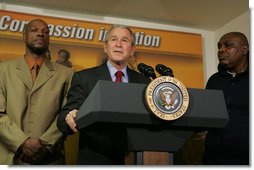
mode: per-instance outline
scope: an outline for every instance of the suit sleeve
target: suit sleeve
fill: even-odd
[[[57,121],[59,114],[58,114],[54,120],[51,125],[47,130],[40,138],[41,139],[51,143],[53,145],[57,143],[62,140],[63,136],[63,135],[59,130],[57,126]],[[70,71],[69,72],[68,81],[65,86],[64,95],[63,94],[64,98],[65,99],[63,99],[61,104],[64,105],[62,104],[66,101],[66,97],[67,95],[68,89],[70,86],[71,79],[73,74],[73,70],[72,70]]]
[[[14,122],[10,120],[8,116],[2,112],[0,112],[0,136],[1,142],[5,144],[9,151],[16,152],[19,147],[29,136],[24,133]]]
[[[10,151],[15,152],[16,152],[18,148],[23,142],[23,141],[29,137],[17,126],[15,122],[10,119],[6,110],[7,104],[6,99],[7,101],[6,92],[6,87],[7,89],[5,82],[5,76],[2,70],[3,68],[2,64],[0,67],[0,112],[0,140]]]
[[[80,73],[75,73],[72,79],[71,87],[70,88],[68,92],[67,98],[67,102],[64,106],[61,113],[59,114],[57,122],[57,126],[61,131],[64,135],[69,135],[73,134],[72,130],[70,129],[65,120],[66,117],[68,113],[74,109],[79,109],[83,103],[87,96],[86,92],[85,91],[86,88],[83,83],[81,82],[85,80],[81,80]]]
[[[211,76],[208,80],[206,84],[206,87],[204,88],[209,89],[215,89],[217,85],[216,86],[217,82],[215,79],[215,78],[217,74],[215,74]]]

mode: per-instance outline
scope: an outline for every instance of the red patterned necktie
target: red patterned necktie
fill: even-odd
[[[116,75],[116,79],[115,82],[122,82],[122,78],[123,72],[122,71],[118,71],[114,74]]]

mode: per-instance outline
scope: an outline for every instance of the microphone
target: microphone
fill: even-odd
[[[157,64],[156,67],[156,71],[162,76],[169,76],[174,77],[173,72],[174,71],[170,68],[165,66],[166,65],[161,64]]]
[[[156,75],[154,69],[150,66],[147,65],[143,63],[139,63],[137,67],[139,71],[143,74],[144,74],[144,76],[148,77],[152,77],[154,80],[156,77]]]

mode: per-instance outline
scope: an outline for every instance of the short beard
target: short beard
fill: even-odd
[[[27,44],[26,43],[27,48],[33,53],[38,54],[36,55],[41,55],[45,52],[47,51],[48,47],[34,47]]]

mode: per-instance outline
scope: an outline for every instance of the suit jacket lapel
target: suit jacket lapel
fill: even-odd
[[[132,70],[130,70],[127,66],[127,71],[128,77],[129,81],[128,79],[129,83],[133,83],[136,82],[136,76],[134,75]]]
[[[33,83],[30,71],[26,62],[24,58],[20,58],[22,59],[17,60],[16,71],[17,71],[17,75],[23,82],[27,87],[27,88],[31,90],[33,86]]]
[[[104,63],[100,66],[97,68],[96,73],[98,77],[98,80],[105,80],[112,81],[109,70],[108,69],[106,62]]]
[[[39,88],[45,83],[53,76],[54,76],[55,72],[54,68],[51,62],[47,59],[46,59],[44,63],[43,63],[41,67],[38,75],[35,81],[34,80],[34,85],[32,91],[32,92],[38,89]]]

